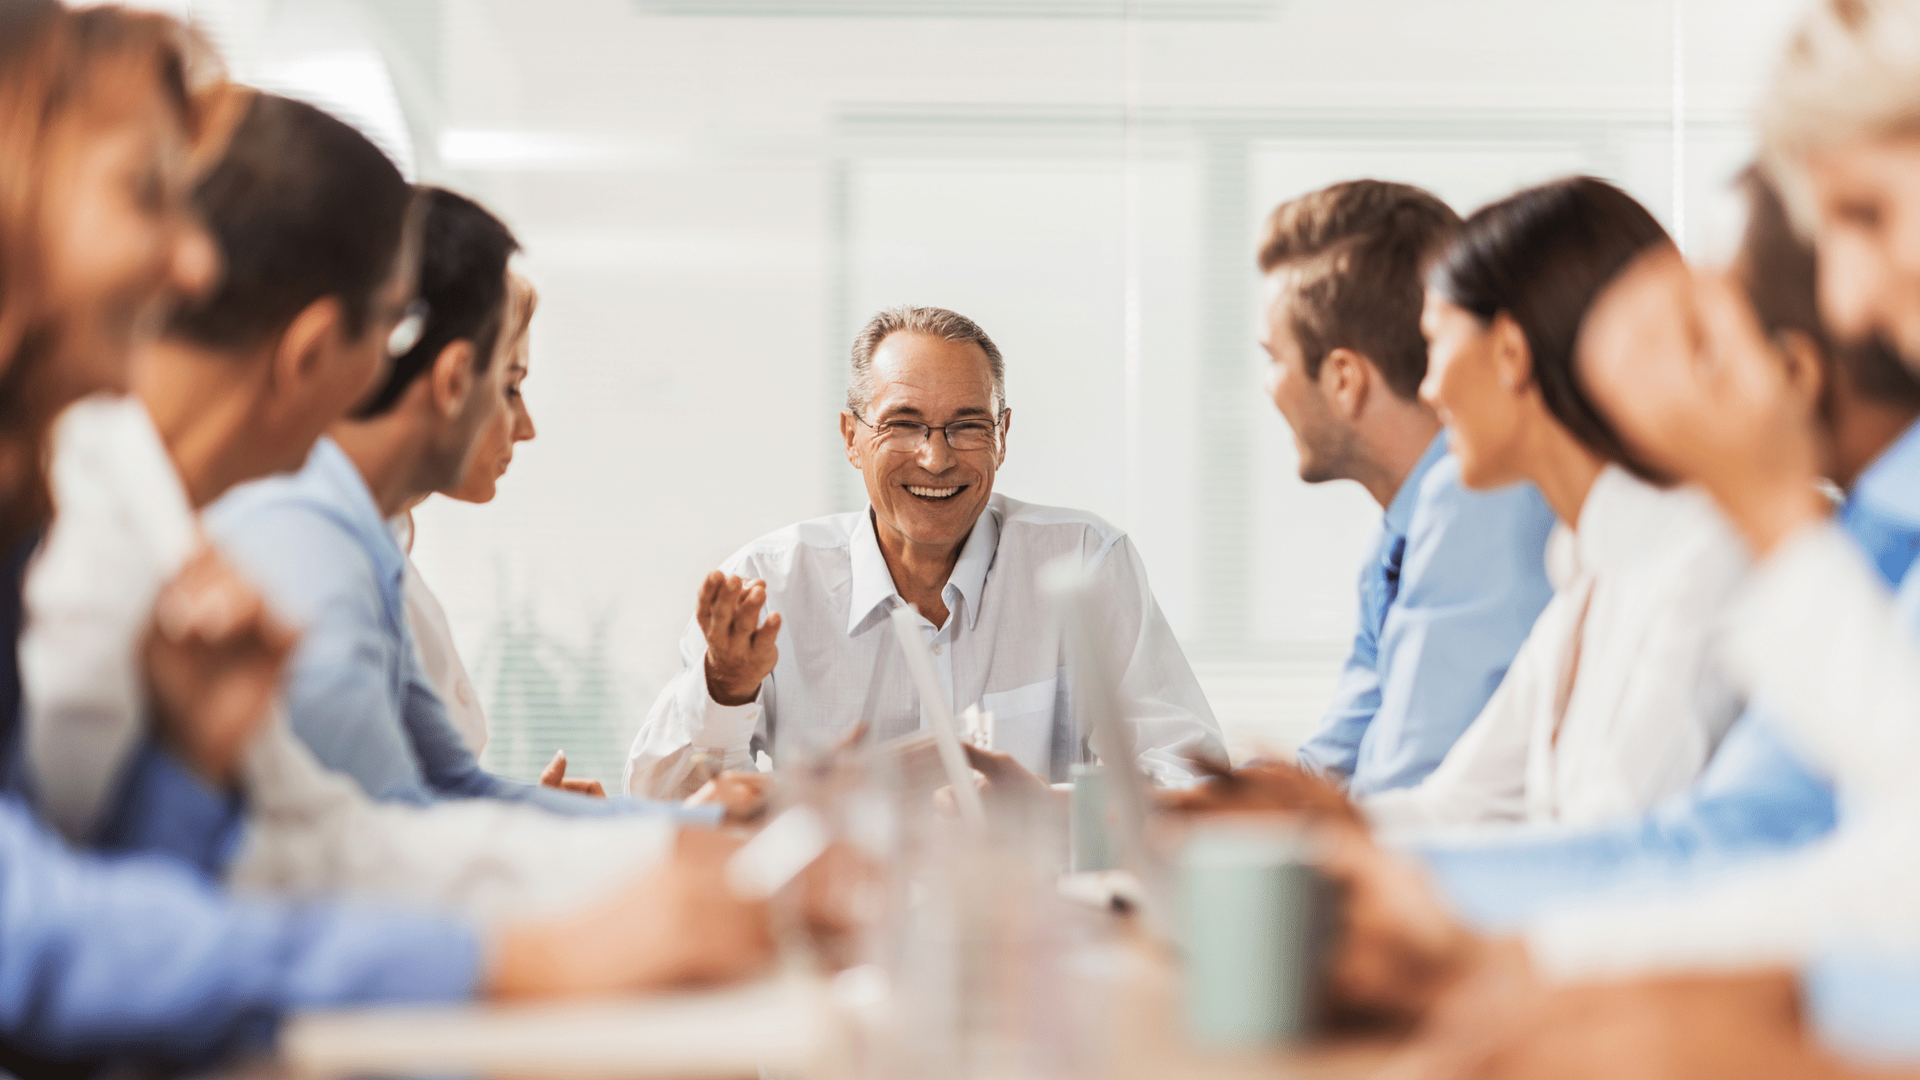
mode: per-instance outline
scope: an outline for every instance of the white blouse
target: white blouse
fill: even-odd
[[[470,750],[478,758],[490,738],[487,719],[471,679],[458,652],[445,611],[409,557],[415,530],[410,515],[402,514],[390,519],[389,526],[403,551],[408,553],[404,566],[403,593],[406,615],[424,670],[447,710],[448,717]]]
[[[1752,577],[1726,617],[1728,670],[1768,706],[1768,721],[1812,769],[1833,780],[1845,812],[1833,834],[1800,850],[1746,863],[1695,888],[1662,892],[1629,904],[1617,896],[1555,912],[1527,930],[1530,951],[1543,970],[1560,977],[1593,977],[1799,964],[1832,949],[1912,957],[1920,948],[1920,795],[1912,779],[1920,768],[1920,725],[1913,720],[1920,697],[1920,648],[1912,629],[1920,617],[1920,574],[1908,575],[1896,603],[1856,544],[1833,524],[1805,529],[1773,553]]]
[[[1378,793],[1361,804],[1376,826],[1385,829],[1437,828],[1523,821],[1583,826],[1642,812],[1662,798],[1685,788],[1696,777],[1741,709],[1741,697],[1713,660],[1717,621],[1748,563],[1745,549],[1709,499],[1693,489],[1661,490],[1609,465],[1596,480],[1581,510],[1578,531],[1559,525],[1548,543],[1547,570],[1556,590],[1489,703],[1432,774],[1414,787]]]

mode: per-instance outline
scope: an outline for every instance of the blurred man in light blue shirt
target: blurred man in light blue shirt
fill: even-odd
[[[1268,219],[1258,262],[1266,279],[1260,339],[1271,359],[1266,390],[1293,430],[1303,480],[1312,483],[1345,479],[1359,482],[1385,510],[1379,537],[1360,571],[1358,630],[1322,727],[1296,752],[1300,764],[1346,783],[1353,796],[1417,784],[1433,770],[1486,704],[1552,593],[1543,553],[1554,515],[1530,485],[1479,493],[1463,487],[1437,417],[1416,395],[1426,369],[1426,346],[1419,329],[1423,259],[1459,225],[1457,215],[1435,196],[1408,185],[1363,180],[1338,184],[1279,206]]]

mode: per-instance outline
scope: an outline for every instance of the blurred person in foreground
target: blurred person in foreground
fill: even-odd
[[[108,757],[108,735],[143,730],[144,689],[125,661],[162,583],[199,542],[194,512],[235,482],[296,463],[382,371],[393,344],[385,330],[405,322],[416,269],[408,217],[412,191],[364,136],[313,107],[270,95],[252,96],[220,163],[200,186],[199,203],[230,265],[246,275],[183,307],[163,339],[142,351],[134,381],[138,399],[96,398],[72,407],[55,432],[52,474],[61,511],[26,581],[29,624],[21,650],[31,724],[40,734],[40,796],[81,842],[169,854],[246,890],[315,895],[345,892],[393,897],[485,915],[566,908],[604,895],[665,855],[675,840],[666,821],[611,818],[579,823],[505,800],[473,799],[418,806],[377,803],[349,778],[326,771],[279,716],[246,744],[237,789],[171,778],[161,747],[141,745],[130,770]]]
[[[19,783],[9,783],[0,810],[0,1059],[16,1076],[73,1075],[114,1063],[192,1067],[265,1045],[282,1015],[299,1008],[599,991],[658,984],[711,969],[716,956],[689,957],[681,918],[645,914],[685,908],[690,883],[719,877],[725,845],[695,845],[618,900],[560,921],[488,929],[407,911],[329,904],[295,906],[230,900],[169,861],[78,855],[36,822]],[[71,12],[52,2],[7,0],[0,4],[0,161],[10,174],[0,218],[0,515],[6,524],[5,626],[10,640],[20,632],[19,574],[51,510],[41,463],[46,436],[61,408],[82,395],[125,387],[129,357],[177,298],[202,295],[220,275],[220,259],[191,209],[194,140],[214,138],[205,92],[190,93],[187,35],[172,20],[103,8]],[[182,764],[215,783],[230,782],[242,747],[274,685],[292,637],[220,561],[202,550],[162,594],[138,659],[153,687],[166,743]],[[755,906],[742,904],[724,935],[740,967],[752,967],[766,950],[763,919]],[[11,644],[0,667],[0,726],[18,782],[18,673]]]
[[[1458,216],[1434,195],[1409,185],[1359,180],[1340,183],[1283,204],[1268,216],[1258,258],[1267,296],[1258,336],[1269,357],[1266,391],[1293,431],[1301,478],[1311,484],[1344,479],[1360,483],[1384,511],[1373,556],[1363,563],[1359,583],[1359,629],[1322,727],[1295,752],[1298,764],[1342,783],[1353,797],[1416,784],[1428,776],[1486,705],[1552,593],[1545,570],[1545,546],[1555,518],[1536,490],[1524,482],[1494,491],[1474,491],[1461,482],[1461,460],[1448,449],[1439,418],[1417,393],[1427,371],[1427,348],[1420,332],[1423,263],[1459,226]]]
[[[1087,758],[1075,724],[1058,641],[1036,578],[1042,566],[1062,557],[1078,559],[1091,577],[1094,611],[1142,767],[1166,783],[1190,779],[1188,757],[1226,760],[1220,728],[1147,583],[1144,565],[1125,533],[1088,512],[1027,504],[993,492],[994,480],[1007,452],[1011,422],[1000,350],[974,321],[940,308],[902,306],[873,316],[853,342],[847,403],[839,421],[848,461],[864,476],[869,508],[793,525],[747,544],[704,581],[681,647],[684,669],[661,692],[633,744],[625,780],[627,791],[664,797],[692,789],[714,771],[751,768],[757,750],[802,760],[829,750],[864,720],[880,741],[917,731],[926,724],[888,615],[896,606],[911,605],[956,715],[973,703],[994,715],[990,745],[972,750],[976,768],[1017,790],[1041,788]]]

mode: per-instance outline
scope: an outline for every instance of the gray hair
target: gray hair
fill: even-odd
[[[1007,408],[1002,353],[982,328],[969,318],[943,308],[902,305],[882,311],[871,318],[856,336],[852,348],[847,400],[847,408],[858,416],[870,405],[874,392],[872,365],[873,355],[883,341],[894,333],[905,332],[923,334],[951,342],[976,344],[989,360],[992,383],[992,412],[997,419]]]

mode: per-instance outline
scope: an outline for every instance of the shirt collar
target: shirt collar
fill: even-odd
[[[849,551],[852,589],[848,614],[847,631],[851,637],[881,606],[890,611],[899,595],[878,544],[873,512],[870,505],[858,518],[850,540]],[[998,510],[990,501],[974,524],[946,586],[947,590],[958,592],[962,598],[966,629],[973,629],[977,620],[986,577],[994,558],[999,533]]]
[[[330,437],[321,436],[302,470],[302,479],[314,493],[339,511],[357,534],[385,583],[399,581],[404,574],[404,556],[381,514],[370,490],[356,466]]]
[[[1447,453],[1447,438],[1444,430],[1437,434],[1414,467],[1403,481],[1386,510],[1383,520],[1383,529],[1395,536],[1406,536],[1418,498],[1418,493],[1425,476]]]
[[[1617,465],[1607,464],[1597,476],[1580,511],[1579,526],[1573,530],[1572,554],[1577,561],[1579,572],[1591,574],[1606,572],[1649,550],[1648,538],[1671,514],[1673,507],[1664,497],[1669,493],[1635,477]]]
[[[1915,421],[1863,471],[1849,494],[1849,500],[1868,504],[1879,513],[1920,525],[1920,421]]]

